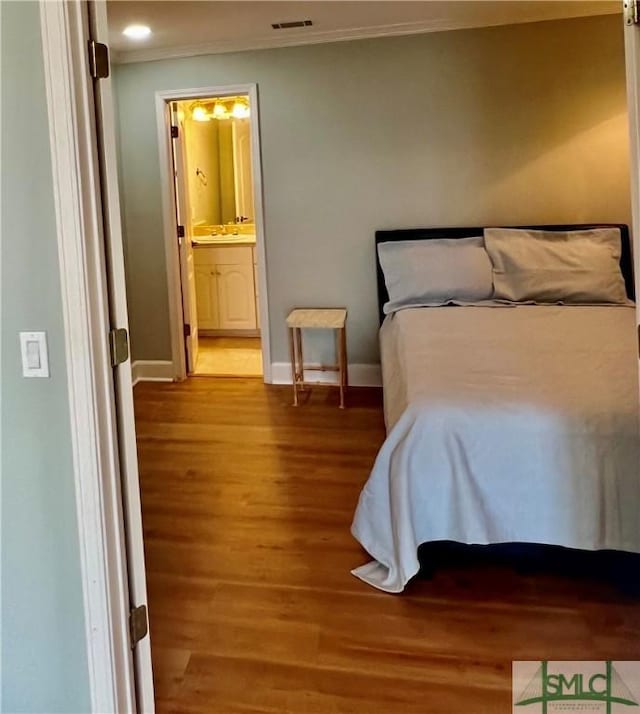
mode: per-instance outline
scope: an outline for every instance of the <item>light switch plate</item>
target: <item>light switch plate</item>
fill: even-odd
[[[22,371],[24,377],[35,377],[46,378],[50,376],[49,370],[46,332],[20,332],[20,338],[22,361]]]

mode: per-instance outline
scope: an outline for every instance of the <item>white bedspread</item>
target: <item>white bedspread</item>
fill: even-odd
[[[638,416],[638,387],[634,309],[627,307],[545,306],[459,307],[408,309],[386,318],[380,333],[388,435],[360,497],[351,532],[375,560],[352,573],[382,591],[399,592],[419,568],[417,549],[422,542],[447,540],[471,544],[529,542],[585,549],[613,549],[640,552],[640,446]]]

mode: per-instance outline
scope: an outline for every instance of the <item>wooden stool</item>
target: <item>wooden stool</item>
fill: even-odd
[[[303,358],[302,337],[302,329],[331,329],[336,330],[336,350],[338,362],[337,366],[314,366],[313,370],[337,372],[339,376],[340,408],[344,408],[345,391],[348,386],[346,336],[346,326],[347,310],[342,308],[308,308],[310,309],[293,309],[288,316],[286,322],[289,329],[289,337],[294,397],[293,405],[298,407],[298,390],[303,391],[307,385],[314,383],[305,382],[304,375],[305,366]]]

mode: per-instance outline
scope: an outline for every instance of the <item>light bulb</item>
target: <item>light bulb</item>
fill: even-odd
[[[197,104],[192,111],[192,118],[193,120],[202,122],[209,121],[210,118],[209,115],[203,106]]]
[[[249,115],[249,107],[245,103],[237,101],[234,104],[231,112],[233,117],[238,119],[243,118],[247,118]]]
[[[228,112],[225,106],[220,102],[216,102],[213,109],[213,117],[217,119],[224,119],[228,118]]]

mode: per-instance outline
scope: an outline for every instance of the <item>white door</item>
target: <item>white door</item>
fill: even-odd
[[[128,360],[114,368],[114,388],[117,413],[121,485],[128,574],[129,598],[131,607],[146,606],[147,594],[139,479],[133,401],[131,362]],[[128,329],[128,321],[116,159],[115,124],[111,80],[107,78],[94,82],[102,198],[105,229],[106,259],[109,297],[109,314],[111,326]],[[155,710],[150,642],[148,633],[136,646],[133,652],[133,665],[136,688],[137,711],[141,714],[153,714]],[[106,44],[108,35],[106,7],[102,2],[89,3],[91,37]]]
[[[254,279],[255,300],[256,318],[256,327],[259,331],[261,324],[260,321],[260,300],[259,283],[256,252],[254,247],[252,250],[253,263]]]
[[[195,371],[198,357],[198,328],[196,294],[196,280],[192,240],[192,234],[187,174],[186,145],[184,141],[184,121],[180,118],[177,102],[171,102],[170,107],[171,126],[179,128],[177,132],[172,133],[172,147],[175,193],[177,236],[181,277],[183,314],[187,371],[190,375]]]
[[[255,293],[253,283],[254,272],[252,263],[242,264],[216,265],[218,293],[219,329],[224,330],[234,329],[251,330],[256,330]]]
[[[625,25],[625,46],[627,85],[627,92],[630,132],[631,199],[632,207],[632,225],[636,303],[636,323],[640,325],[640,24],[633,22],[632,12],[628,12],[626,20],[629,24]],[[640,7],[629,1],[624,3],[628,11],[636,7],[636,18],[640,12]],[[640,343],[640,326],[637,328]]]

